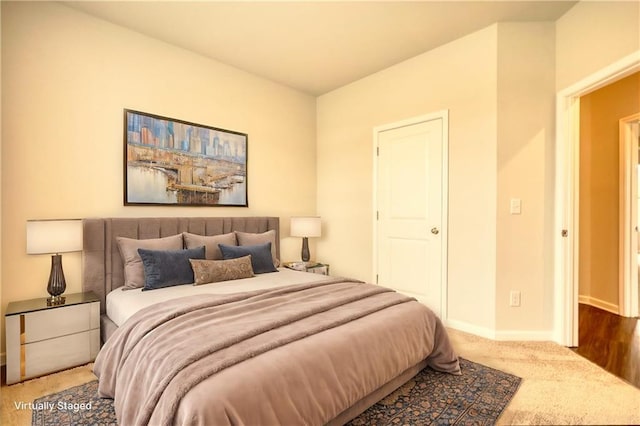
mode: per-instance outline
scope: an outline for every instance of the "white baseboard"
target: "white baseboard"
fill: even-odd
[[[448,327],[492,340],[501,341],[553,341],[553,330],[495,330],[461,321],[453,320],[447,320],[444,324]]]
[[[499,331],[496,331],[496,335],[495,340],[500,341],[554,341],[553,334],[552,330],[503,330]]]
[[[449,327],[461,331],[479,336],[488,339],[495,340],[495,331],[491,329],[484,327],[479,326],[462,321],[447,319],[444,323],[446,327]]]
[[[598,308],[614,314],[619,315],[620,313],[619,305],[608,302],[589,296],[579,295],[579,303],[586,304]]]

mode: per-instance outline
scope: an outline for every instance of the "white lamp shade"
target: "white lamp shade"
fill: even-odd
[[[35,220],[27,222],[26,230],[27,244],[27,254],[34,254],[57,253],[79,251],[83,249],[82,226],[82,220]]]
[[[321,237],[321,217],[292,217],[290,224],[290,235],[293,237]]]

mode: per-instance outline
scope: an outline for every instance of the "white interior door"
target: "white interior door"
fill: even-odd
[[[446,242],[446,224],[444,212],[445,198],[443,170],[445,128],[445,118],[440,116],[434,119],[425,119],[397,126],[392,125],[377,131],[376,198],[377,203],[376,238],[377,283],[414,297],[428,306],[438,315],[443,314],[443,286],[446,276],[446,253],[444,249]]]

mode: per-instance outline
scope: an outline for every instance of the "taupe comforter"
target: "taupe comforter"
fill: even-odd
[[[123,425],[165,425],[174,424],[319,425],[327,423],[359,400],[425,359],[430,366],[441,371],[459,373],[459,365],[440,320],[422,304],[386,288],[363,283],[330,278],[320,283],[299,285],[228,295],[197,295],[178,299],[141,310],[120,327],[106,343],[96,359],[94,371],[99,378],[99,394],[113,399],[118,420]]]

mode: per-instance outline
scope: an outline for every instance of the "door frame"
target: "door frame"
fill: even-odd
[[[579,241],[579,128],[580,109],[579,102],[580,97],[640,70],[640,49],[568,87],[558,92],[556,96],[556,148],[555,152],[556,164],[555,194],[554,257],[554,340],[560,344],[572,347],[578,345],[578,275],[579,261],[578,257]]]
[[[442,182],[441,239],[441,275],[442,279],[440,304],[441,320],[444,321],[448,318],[447,301],[448,277],[448,182],[449,120],[449,110],[441,110],[435,112],[379,126],[373,127],[373,174],[372,178],[373,182],[372,218],[373,230],[372,277],[371,281],[377,284],[378,266],[378,232],[377,228],[378,204],[378,157],[379,133],[388,130],[440,119],[442,120]]]
[[[623,316],[632,317],[638,316],[639,312],[638,289],[638,264],[637,260],[638,246],[638,163],[638,140],[640,124],[640,112],[623,118],[619,120],[620,173],[620,226],[619,287],[619,314]]]

